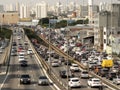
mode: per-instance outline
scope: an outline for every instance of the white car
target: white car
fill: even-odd
[[[114,84],[119,85],[120,83],[120,77],[116,77],[118,78],[114,78],[113,81]]]
[[[24,50],[22,50],[18,53],[21,54],[26,55],[26,51]]]
[[[80,77],[83,78],[89,78],[89,74],[87,70],[82,70],[84,71],[81,71]]]
[[[98,78],[90,78],[87,82],[88,86],[93,87],[101,87],[102,85],[102,83],[100,79]]]
[[[16,38],[19,40],[22,38],[19,36]]]
[[[72,64],[72,66],[70,66],[70,70],[73,71],[80,71],[80,69],[78,65],[76,64]]]
[[[58,67],[60,64],[59,65],[59,60],[56,60],[52,61],[51,65],[54,67]]]
[[[19,57],[18,60],[19,62],[24,61],[25,61],[25,58],[23,57]]]
[[[49,81],[47,77],[45,76],[40,76],[38,81],[38,85],[49,85]]]
[[[75,87],[81,87],[81,83],[79,78],[75,77],[74,78],[70,78],[70,79],[68,83],[68,84],[70,88]]]
[[[19,58],[24,57],[24,54],[20,53],[18,55]]]
[[[28,49],[27,54],[33,54],[32,49]]]

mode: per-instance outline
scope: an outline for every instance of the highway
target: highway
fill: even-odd
[[[18,61],[18,56],[11,56],[10,59],[10,65],[8,73],[6,77],[2,83],[1,84],[1,90],[55,90],[55,89],[52,84],[51,84],[47,86],[39,86],[38,83],[38,79],[40,75],[44,75],[42,68],[39,64],[37,59],[36,58],[34,54],[32,57],[32,58],[28,55],[26,54],[25,58],[28,62],[28,66],[26,67],[21,67]],[[29,74],[31,78],[31,84],[29,85],[21,85],[20,82],[20,75],[22,75],[23,74]],[[23,41],[24,43],[23,39],[24,41],[23,37],[21,40],[17,40],[17,36],[14,36],[13,38],[15,42],[16,40],[17,44],[22,43],[24,47]],[[29,48],[30,48],[29,44],[28,47]]]
[[[21,66],[18,60],[18,56],[11,56],[10,59],[8,74],[7,73],[6,77],[1,75],[1,76],[0,80],[4,82],[0,82],[1,84],[1,88],[0,90],[9,90],[7,89],[12,90],[59,90],[55,88],[53,84],[55,84],[54,81],[47,86],[39,86],[38,84],[38,80],[39,76],[44,75],[45,75],[47,74],[43,72],[43,68],[40,63],[36,55],[34,53],[31,58],[30,55],[29,56],[25,50],[25,57],[25,58],[28,62],[28,66],[26,67],[21,67]],[[57,79],[55,80],[58,80],[60,84],[61,84],[67,89],[68,84],[68,80],[66,79],[62,79],[59,75],[59,71],[62,70],[66,70],[67,66],[63,63],[58,67],[56,67],[48,66],[51,67],[51,71],[55,74],[52,75],[54,75],[53,77]],[[89,79],[81,79],[80,76],[80,72],[75,72],[75,77],[79,77],[80,79],[81,84],[82,84],[81,88],[72,88],[72,90],[79,90],[77,89],[84,90],[97,90],[100,88],[92,88],[87,85],[87,80]],[[29,74],[31,78],[31,84],[27,85],[20,84],[20,76],[23,74]],[[18,40],[18,36],[14,35],[13,40],[17,42],[17,46],[15,46],[18,50],[18,45],[21,43],[24,48],[25,49],[24,41],[27,41],[27,38],[24,39],[23,34],[21,34],[21,38],[22,39]],[[111,88],[108,86],[104,84],[103,85],[104,90],[113,90],[113,88]],[[27,46],[28,48],[32,48],[29,43]],[[47,61],[46,61],[49,66],[51,64]],[[54,60],[53,56],[52,58],[51,56],[51,60]],[[41,48],[44,49],[44,48],[45,47]],[[71,90],[71,88],[68,89]],[[4,77],[4,81],[3,79]],[[44,61],[44,58],[43,59]]]
[[[64,65],[64,63],[61,63],[63,64],[58,67],[54,67],[50,66],[52,70],[52,73],[53,71],[56,78],[57,78],[59,82],[63,84],[63,86],[67,89],[68,84],[68,80],[66,79],[62,79],[59,75],[59,71],[62,70],[67,70],[67,65]],[[98,90],[98,88],[92,88],[87,85],[87,80],[89,79],[81,79],[80,76],[80,72],[76,72],[74,73],[76,77],[79,77],[82,85],[81,88],[72,88],[72,90],[79,90],[77,89],[84,90]],[[106,85],[104,84],[103,83],[104,87],[103,85],[104,89],[105,90],[111,90],[113,89],[109,89],[111,88]],[[49,64],[47,65],[50,65],[50,62],[49,61],[45,61]],[[53,56],[52,58],[51,56],[51,60],[54,60]],[[69,65],[68,68],[70,67]],[[42,48],[43,48],[43,47],[42,46]],[[59,59],[58,58],[58,60],[59,60]],[[81,69],[81,68],[80,67],[80,69]]]

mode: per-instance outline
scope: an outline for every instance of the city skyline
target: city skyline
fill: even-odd
[[[77,2],[77,4],[82,4],[87,5],[88,4],[88,0],[52,0],[52,3],[51,0],[28,0],[30,1],[26,0],[3,0],[5,1],[2,0],[0,3],[0,5],[4,4],[2,5],[9,4],[15,4],[16,2],[23,3],[32,4],[37,3],[43,1],[44,1],[49,4],[52,5],[53,5],[60,1],[62,4],[66,4],[70,2]],[[120,3],[120,0],[93,0],[94,3],[92,4],[99,4],[101,2],[112,3],[110,2],[116,3]]]

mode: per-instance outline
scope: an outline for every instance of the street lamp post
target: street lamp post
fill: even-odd
[[[48,33],[49,37],[49,65],[50,63],[49,70],[49,74],[51,74],[51,62],[52,64],[51,59],[51,54],[50,41],[51,32],[50,27],[50,17],[49,20],[49,35]]]
[[[111,38],[113,36],[112,33],[113,33],[112,30],[112,26],[113,28],[112,23],[112,18],[113,20],[112,16],[113,12],[112,0],[111,0]],[[111,39],[111,54],[113,57],[112,53],[113,55],[112,50],[112,41],[113,43],[112,38]]]

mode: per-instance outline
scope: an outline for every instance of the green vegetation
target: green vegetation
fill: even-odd
[[[66,20],[62,20],[58,22],[50,24],[50,27],[53,27],[54,26],[54,28],[60,28],[68,26],[67,25],[67,21],[69,26],[73,26],[79,24],[88,24],[89,20],[90,19],[85,19],[87,20],[79,20],[72,22],[70,22]],[[44,27],[49,27],[49,19],[47,16],[46,18],[44,18],[40,19],[38,25],[42,25]],[[57,17],[53,17],[55,18],[50,18],[51,19],[56,19],[57,21]],[[54,25],[54,24],[55,24],[56,25]]]
[[[5,38],[10,39],[10,38],[12,34],[12,30],[6,28],[2,28],[2,30],[0,30],[0,38],[3,39]]]
[[[40,40],[40,37],[36,35],[36,33],[30,29],[26,28],[24,28],[25,34],[27,35],[30,40],[35,39],[37,40],[37,43],[45,44],[42,40],[41,38]]]

